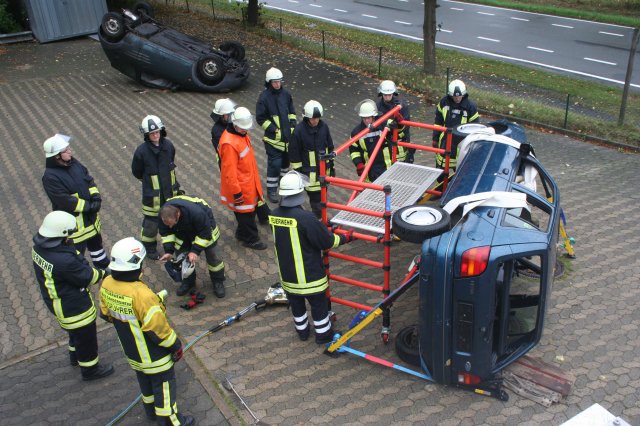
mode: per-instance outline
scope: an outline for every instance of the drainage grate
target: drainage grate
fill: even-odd
[[[420,198],[436,181],[442,170],[408,163],[396,162],[377,179],[375,180],[375,184],[391,186],[391,213],[405,206],[416,203]],[[341,211],[331,219],[331,224],[342,225],[381,234],[384,233],[384,219],[345,211]],[[348,206],[366,209],[378,212],[384,212],[384,192],[365,188]]]

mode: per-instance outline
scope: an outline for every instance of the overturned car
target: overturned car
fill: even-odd
[[[114,68],[138,82],[151,87],[175,90],[181,89],[210,92],[223,92],[232,90],[242,85],[248,78],[250,73],[243,45],[234,41],[225,41],[216,49],[206,42],[164,26],[152,18],[152,8],[143,2],[132,10],[123,9],[122,13],[116,12],[109,12],[104,15],[99,30],[99,39],[106,55]]]

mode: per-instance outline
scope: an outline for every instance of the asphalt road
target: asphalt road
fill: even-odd
[[[633,32],[633,28],[614,25],[532,13],[447,0],[441,0],[437,13],[437,23],[442,26],[436,37],[436,45],[463,51],[475,55],[497,59],[532,67],[539,67],[561,73],[589,78],[606,84],[620,86],[624,84]],[[421,42],[424,11],[423,1],[415,0],[270,0],[266,7],[318,18],[359,28],[388,34]],[[636,52],[634,64],[635,71],[631,81],[632,87],[640,89],[640,55]]]

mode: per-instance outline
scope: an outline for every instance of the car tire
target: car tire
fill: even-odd
[[[404,328],[396,334],[395,345],[396,353],[401,360],[413,366],[420,366],[419,342],[418,331],[418,325],[413,325]]]
[[[122,14],[114,12],[107,12],[103,17],[101,23],[101,28],[102,34],[104,38],[111,42],[116,42],[120,40],[124,37],[125,33],[124,19]]]
[[[147,2],[142,1],[135,4],[134,9],[133,7],[133,12],[142,17],[146,16],[152,19],[155,15],[153,7]]]
[[[224,41],[219,47],[220,50],[224,52],[230,57],[238,61],[241,61],[245,59],[245,50],[244,46],[240,43],[236,41]]]
[[[466,123],[455,126],[452,130],[453,140],[454,145],[456,146],[465,138],[469,135],[477,132],[487,128],[485,125],[477,123]]]
[[[223,60],[219,57],[211,54],[203,55],[199,60],[198,59],[196,73],[202,84],[209,85],[213,85],[218,83],[223,79],[225,72]]]
[[[434,207],[422,205],[410,205],[402,208],[393,213],[392,220],[392,233],[404,241],[421,244],[427,239],[441,234],[449,230],[450,224],[450,217],[449,213],[439,207]]]

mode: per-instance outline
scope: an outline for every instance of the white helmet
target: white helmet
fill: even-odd
[[[221,116],[227,114],[232,114],[236,107],[236,105],[231,99],[223,98],[216,101],[212,113]]]
[[[265,78],[266,83],[270,83],[273,80],[282,80],[283,76],[282,72],[278,69],[274,67],[273,67],[268,70],[267,70]]]
[[[44,141],[43,147],[45,154],[46,158],[54,157],[55,156],[66,150],[72,137],[60,134],[56,134]]]
[[[363,101],[358,105],[358,115],[363,118],[368,117],[375,117],[378,113],[376,104],[373,100],[367,99]]]
[[[237,107],[231,116],[231,120],[234,125],[242,129],[247,130],[253,128],[253,116],[247,108],[243,107]]]
[[[323,114],[323,107],[319,102],[314,100],[309,100],[304,106],[303,117],[310,118],[321,118]]]
[[[279,195],[284,196],[290,196],[298,194],[303,192],[305,187],[308,186],[309,182],[307,177],[301,174],[296,171],[292,170],[283,176],[280,182]]]
[[[53,211],[46,215],[38,231],[41,236],[49,238],[55,238],[70,237],[77,228],[76,218],[68,212],[62,211]]]
[[[396,94],[396,86],[394,82],[390,80],[385,80],[380,83],[378,87],[378,91],[379,95],[388,94]]]
[[[140,130],[143,135],[146,135],[151,132],[158,131],[164,131],[165,127],[163,123],[160,118],[154,115],[147,115],[142,121],[140,126]]]
[[[132,237],[127,237],[116,242],[111,249],[111,261],[109,265],[109,268],[114,271],[134,271],[141,268],[142,262],[146,256],[146,250],[143,244],[139,241]]]
[[[466,87],[463,81],[457,79],[452,81],[451,81],[448,87],[448,95],[451,96],[463,96],[467,94]]]
[[[181,263],[181,279],[183,280],[187,278],[192,275],[195,270],[195,263],[190,263],[187,257],[187,253],[181,253],[176,260],[175,263]]]

